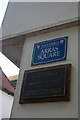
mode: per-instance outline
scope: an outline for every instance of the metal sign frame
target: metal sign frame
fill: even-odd
[[[34,44],[33,52],[32,57],[31,67],[32,66],[42,64],[53,62],[62,61],[62,60],[66,60],[67,56],[67,50],[68,36],[64,37],[54,39],[41,42]]]
[[[70,88],[71,72],[71,64],[66,64],[64,65],[54,66],[50,67],[37,69],[33,70],[29,70],[25,71],[24,75],[23,80],[21,91],[20,99],[19,103],[22,104],[27,103],[31,103],[46,102],[66,101],[70,101]],[[56,81],[58,78],[58,80],[62,80],[62,78],[60,78],[60,75],[64,76],[64,82],[65,80],[64,85],[64,89],[62,89],[62,92],[58,91],[58,88],[59,87],[60,88],[62,88],[60,84],[63,84],[61,81],[59,82]],[[46,85],[46,83],[47,79],[47,76],[45,78],[44,74],[44,72],[46,76],[46,73],[49,73],[46,71],[51,71],[48,75],[50,78],[50,79],[47,80],[49,80],[50,84],[47,83]],[[53,93],[51,93],[51,89],[54,89],[54,87],[57,92],[55,95],[53,90]],[[49,86],[48,87],[44,88],[43,82],[43,81],[44,80],[45,85]],[[53,70],[55,74],[56,73],[56,76],[54,73],[52,76],[52,80],[51,79],[51,75],[53,73],[51,73]],[[46,92],[42,93],[42,88],[44,92],[46,90],[48,89],[48,93]],[[40,77],[40,81],[38,83],[39,77],[40,76],[42,75],[42,77],[41,79]],[[41,87],[37,89],[36,87],[41,86],[39,85],[43,85],[43,87]],[[55,79],[56,82],[57,83],[52,83],[50,81],[51,81],[54,80],[52,81],[54,82]],[[37,80],[33,79],[33,78],[35,74],[36,79]],[[55,84],[52,86],[51,88],[51,84]],[[34,83],[36,83],[35,87],[34,84]],[[30,84],[32,84],[31,88],[30,85]],[[59,86],[57,87],[56,88],[56,85]],[[64,70],[63,71],[63,72],[60,71]],[[37,72],[38,75],[36,75]],[[42,79],[43,77],[44,79],[43,80]],[[35,94],[34,92],[35,89]],[[64,75],[63,74],[64,71]],[[40,83],[41,81],[42,83]]]

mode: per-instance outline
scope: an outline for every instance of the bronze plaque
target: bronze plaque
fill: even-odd
[[[25,71],[23,81],[21,92],[20,99],[19,103],[21,104],[26,103],[46,102],[59,101],[69,101],[70,99],[70,86],[71,70],[71,64],[64,64],[66,65],[62,65],[50,67],[37,69],[33,70],[29,70]]]

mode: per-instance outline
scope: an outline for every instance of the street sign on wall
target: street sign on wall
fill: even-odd
[[[64,37],[63,37],[50,40],[41,42],[34,44],[33,54],[32,57],[32,61],[31,65],[34,66],[32,65],[42,64],[50,62],[54,62],[64,60],[66,60],[67,56],[67,48],[68,36]]]

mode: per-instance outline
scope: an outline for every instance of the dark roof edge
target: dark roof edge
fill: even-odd
[[[1,88],[0,86],[0,90],[1,90],[9,95],[14,96],[14,93],[13,93],[8,90],[4,88]]]
[[[4,73],[1,67],[0,68],[1,70],[4,75],[10,84],[11,84],[8,78]]]
[[[6,89],[2,87],[0,87],[0,91],[1,90],[13,96],[14,96],[14,93],[13,93],[7,89]],[[4,75],[12,87],[13,87],[10,82],[6,75],[4,73],[1,67],[0,68],[1,70]]]

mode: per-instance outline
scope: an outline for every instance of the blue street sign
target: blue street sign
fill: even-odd
[[[33,54],[32,57],[32,61],[31,65],[34,66],[32,65],[42,64],[50,62],[54,62],[64,60],[66,60],[67,54],[67,48],[68,36],[64,37],[63,37],[50,40],[42,42],[41,42],[34,44]]]

